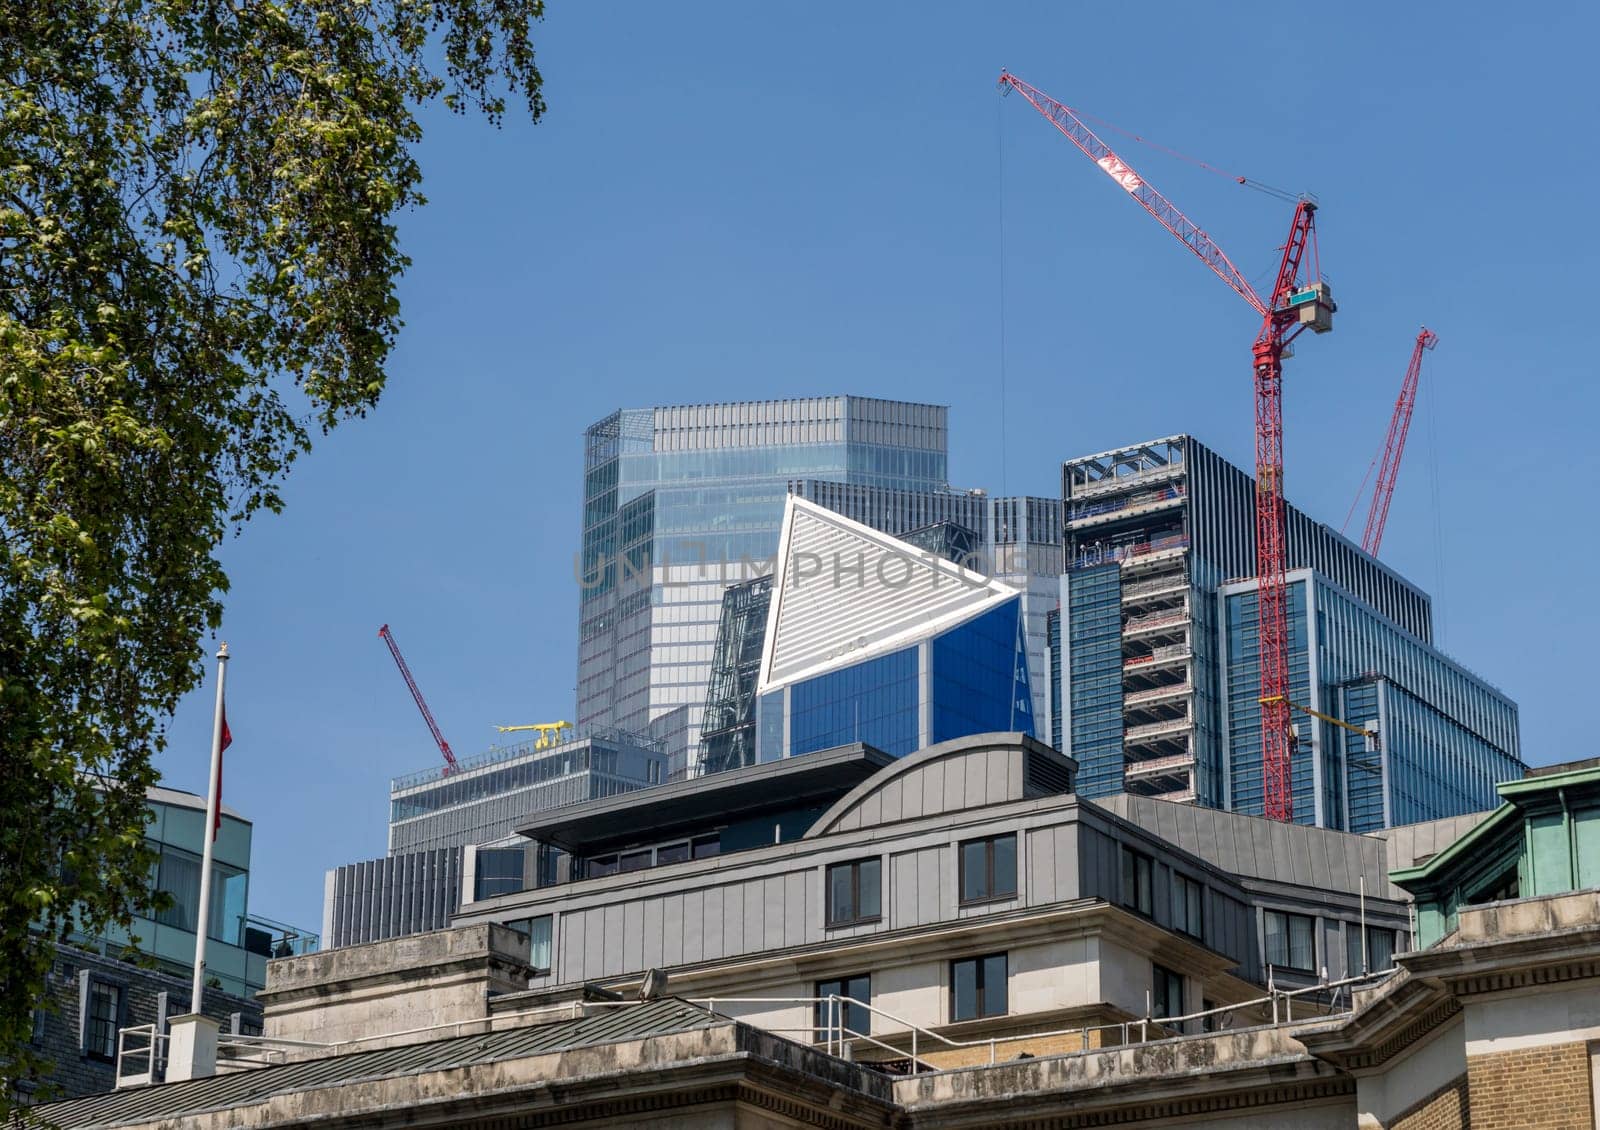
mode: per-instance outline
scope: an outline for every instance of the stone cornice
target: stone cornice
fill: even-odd
[[[997,1125],[996,1108],[1006,1111],[1005,1126],[1014,1130],[1073,1130],[1261,1111],[1343,1099],[1354,1093],[1355,1081],[1305,1054],[1287,1037],[1269,1030],[1236,1034],[1250,1045],[1243,1059],[1230,1058],[1241,1045],[1227,1034],[1202,1041],[1171,1041],[1065,1057],[1051,1057],[898,1082],[895,1091],[905,1108],[905,1125],[921,1130],[940,1130]]]

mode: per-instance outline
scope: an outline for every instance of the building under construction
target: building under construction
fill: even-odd
[[[1259,694],[1254,623],[1236,606],[1229,621],[1218,593],[1228,581],[1254,576],[1254,479],[1191,437],[1181,434],[1071,460],[1062,467],[1067,571],[1060,584],[1060,621],[1055,654],[1061,711],[1050,728],[1081,763],[1080,791],[1089,798],[1126,792],[1260,813],[1260,710],[1247,708]],[[1453,664],[1432,647],[1431,601],[1424,592],[1335,532],[1289,505],[1286,512],[1288,566],[1313,572],[1320,586],[1384,631],[1364,634],[1406,641],[1406,647],[1374,649],[1328,630],[1326,617],[1307,620],[1304,586],[1290,626],[1291,699],[1314,710],[1342,702],[1343,688],[1311,673],[1338,669],[1340,681],[1366,675],[1396,681],[1447,718],[1468,707],[1477,710],[1482,759],[1445,758],[1451,742],[1425,738],[1416,756],[1425,761],[1438,750],[1441,774],[1461,777],[1463,790],[1483,804],[1495,781],[1519,773],[1516,708],[1504,695]],[[1297,713],[1297,746],[1292,773],[1297,821],[1343,829],[1349,822],[1346,781],[1363,773],[1348,742]],[[1472,809],[1441,791],[1420,820]],[[1431,690],[1448,684],[1468,687],[1446,704]],[[1325,662],[1330,648],[1347,653],[1340,663]],[[1307,661],[1308,647],[1325,660],[1321,668]],[[1240,787],[1253,772],[1254,790]]]

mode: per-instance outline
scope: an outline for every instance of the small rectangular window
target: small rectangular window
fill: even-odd
[[[957,960],[951,963],[951,1022],[1008,1014],[1007,992],[1008,960],[1005,953]]]
[[[618,858],[615,854],[591,859],[587,861],[586,870],[586,876],[590,878],[609,876],[618,873]]]
[[[90,982],[87,1024],[85,1043],[87,1053],[91,1058],[115,1061],[121,1002],[121,990],[118,986],[97,980]]]
[[[530,947],[529,964],[535,975],[547,974],[551,967],[552,915],[544,915],[536,917],[515,920],[506,923],[507,927],[529,939]]]
[[[649,868],[652,864],[652,849],[646,849],[618,855],[618,869],[622,872],[630,872]]]
[[[1153,964],[1152,1017],[1165,1018],[1183,1016],[1185,1011],[1183,1000],[1183,976],[1158,964]],[[1182,1031],[1182,1024],[1172,1026]]]
[[[1266,961],[1270,966],[1306,973],[1315,973],[1316,960],[1314,938],[1315,919],[1308,916],[1272,910],[1264,910]]]
[[[1017,893],[1016,838],[1015,833],[1001,836],[963,842],[960,846],[960,902],[971,903],[1014,897]]]
[[[873,858],[833,865],[827,868],[827,923],[831,926],[880,920],[881,914],[881,858]]]
[[[524,868],[524,849],[519,847],[504,849],[480,848],[476,854],[474,881],[474,901],[520,891],[524,888],[523,872]]]
[[[871,1011],[866,1006],[871,1005],[871,979],[868,973],[817,982],[815,988],[816,1004],[816,1024],[819,1039],[825,1038],[830,1030],[836,1032],[842,1027],[845,1035],[870,1035]],[[829,997],[849,998],[848,1000],[828,1001]]]
[[[1395,950],[1395,932],[1390,929],[1370,926],[1366,928],[1366,953],[1362,953],[1362,937],[1360,924],[1346,922],[1345,927],[1347,954],[1347,976],[1358,976],[1369,972],[1376,973],[1385,972],[1394,967],[1393,957]]]
[[[1148,917],[1153,917],[1153,862],[1151,857],[1124,847],[1122,855],[1123,884],[1122,899],[1124,905]]]
[[[720,834],[707,835],[709,836],[696,837],[692,842],[692,854],[694,859],[700,859],[715,856],[720,853]]]
[[[1171,896],[1171,908],[1173,927],[1179,931],[1196,938],[1203,938],[1203,903],[1204,887],[1195,881],[1174,871],[1172,875]]]
[[[686,842],[662,846],[657,849],[656,862],[658,866],[688,860],[690,853],[690,845]]]

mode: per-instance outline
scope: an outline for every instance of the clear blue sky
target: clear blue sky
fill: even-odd
[[[616,407],[847,392],[949,404],[955,484],[1054,495],[1062,458],[1182,430],[1251,465],[1250,309],[1016,96],[999,102],[994,81],[1002,65],[1064,101],[1236,172],[1319,195],[1322,262],[1341,308],[1334,334],[1306,342],[1286,370],[1287,480],[1290,499],[1337,528],[1381,439],[1418,324],[1438,329],[1382,556],[1433,592],[1443,646],[1521,702],[1525,756],[1536,764],[1597,754],[1584,710],[1595,688],[1597,517],[1595,280],[1600,263],[1586,201],[1600,175],[1592,144],[1594,6],[1218,4],[601,4],[554,0],[538,38],[550,109],[539,127],[429,115],[423,156],[431,204],[400,224],[414,265],[401,286],[406,324],[381,408],[338,432],[291,477],[284,516],[264,518],[226,546],[230,725],[225,799],[255,821],[252,910],[316,928],[327,867],[384,854],[388,779],[438,757],[376,631],[389,621],[458,755],[486,749],[496,724],[569,718],[573,699],[581,430]],[[1123,155],[1213,234],[1248,274],[1267,273],[1290,207],[1130,143]],[[159,765],[169,785],[203,792],[210,709],[204,689],[182,703]],[[1002,211],[1007,364],[1001,381]]]

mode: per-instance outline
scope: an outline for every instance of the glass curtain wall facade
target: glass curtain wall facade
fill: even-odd
[[[762,697],[763,740],[759,758],[764,761],[837,747],[859,741],[900,757],[927,745],[977,733],[1018,731],[1036,736],[1019,598],[1014,597],[961,623],[898,650],[822,673]]]
[[[1216,593],[1227,580],[1254,575],[1254,478],[1189,436],[1177,435],[1070,460],[1063,467],[1065,565],[1060,597],[1063,612],[1061,685],[1055,690],[1069,752],[1080,761],[1080,792],[1091,797],[1123,791],[1225,807],[1231,788],[1224,762],[1222,627]],[[1428,595],[1339,535],[1290,505],[1285,512],[1289,566],[1313,568],[1425,643],[1433,636]]]
[[[867,526],[895,536],[1001,581],[1022,593],[1026,646],[1032,679],[1033,713],[1038,720],[1049,716],[1054,695],[1048,677],[1050,657],[1047,617],[1057,607],[1063,562],[1061,506],[1057,499],[1025,496],[990,497],[980,491],[901,491],[830,482],[808,481],[794,484],[794,493]]]
[[[171,905],[149,917],[135,916],[130,930],[112,924],[98,935],[74,933],[67,941],[117,958],[129,947],[151,959],[157,969],[180,977],[190,977],[199,922],[199,898],[206,837],[205,800],[192,794],[158,787],[148,790],[146,840],[159,856],[150,876],[150,888],[168,893]],[[250,997],[265,986],[265,963],[270,957],[311,952],[320,944],[316,933],[280,924],[250,913],[248,905],[252,823],[224,809],[213,848],[211,895],[207,916],[207,975],[233,996]]]
[[[1376,727],[1376,750],[1362,737],[1295,711],[1296,751],[1291,773],[1296,821],[1360,833],[1487,809],[1499,803],[1495,783],[1522,776],[1517,707],[1507,696],[1318,573],[1304,569],[1289,575],[1291,700],[1359,727]],[[1228,738],[1227,807],[1257,816],[1262,812],[1259,714],[1258,625],[1254,579],[1225,585],[1220,594],[1224,624],[1225,721]]]
[[[578,724],[646,731],[673,709],[685,711],[678,737],[685,750],[698,748],[724,587],[770,573],[790,482],[811,477],[914,492],[947,490],[947,408],[843,396],[623,410],[597,423],[586,432],[580,583]]]
[[[440,768],[429,768],[391,780],[390,854],[483,844],[512,835],[522,819],[549,808],[633,790],[666,780],[667,760],[662,744],[642,735],[613,731],[580,732],[550,748],[533,741],[493,749],[482,755],[462,761],[456,771],[447,774]]]

